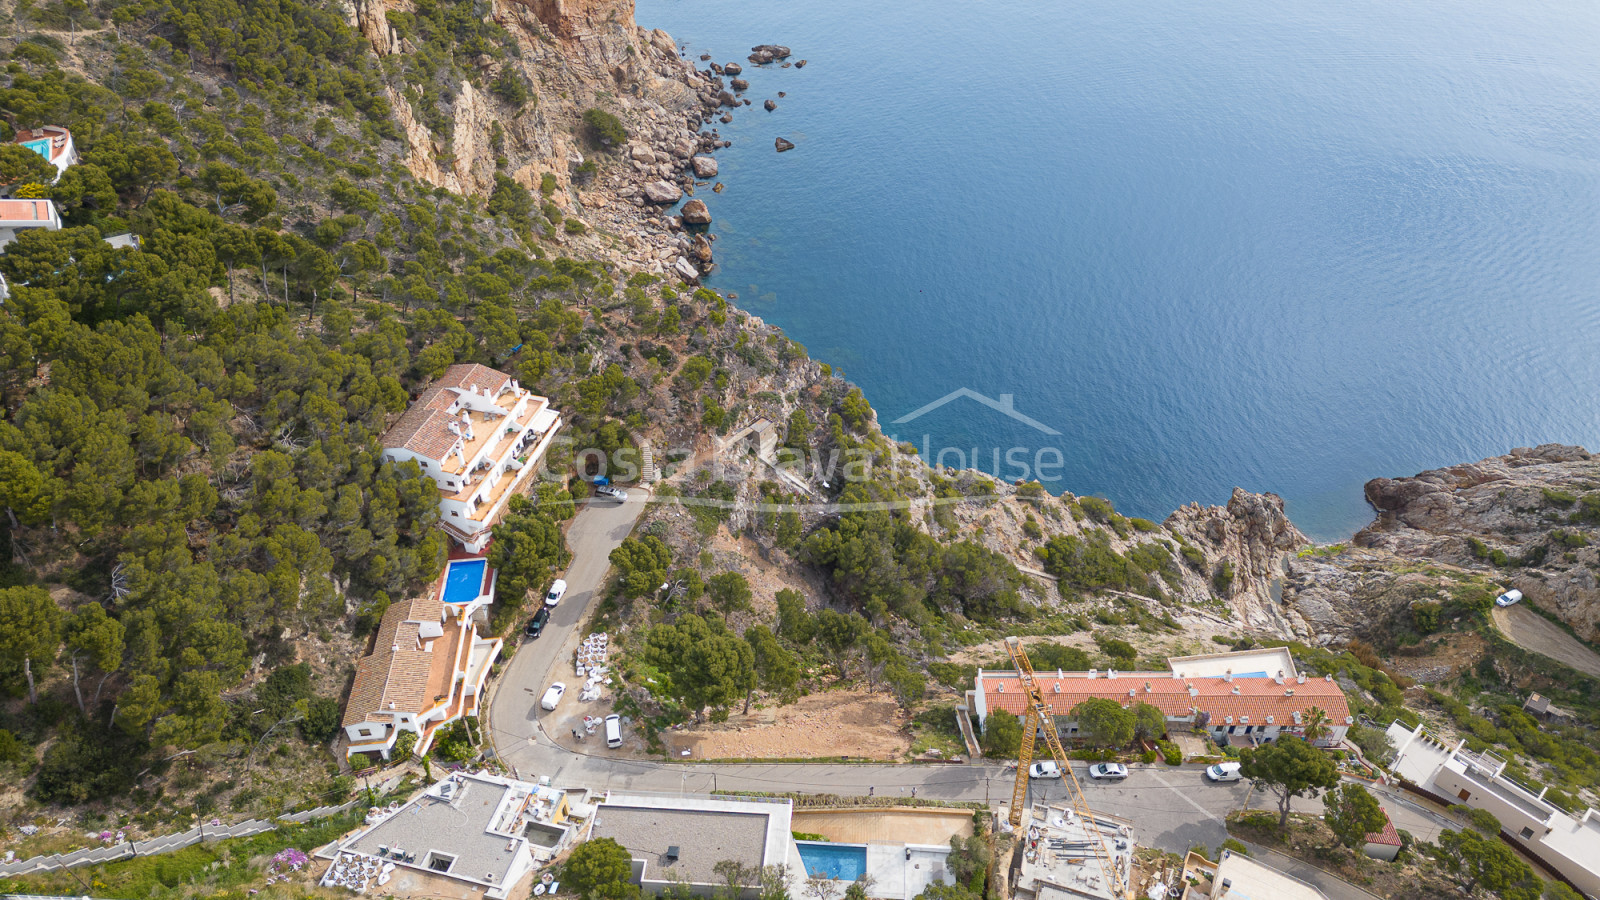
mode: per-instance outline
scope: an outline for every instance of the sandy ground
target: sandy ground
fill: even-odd
[[[1496,627],[1518,646],[1556,660],[1588,674],[1600,677],[1600,656],[1554,624],[1524,606],[1519,605],[1505,608],[1497,607],[1492,609],[1493,620]]]
[[[873,841],[947,845],[953,836],[971,836],[973,828],[971,810],[909,809],[872,809],[868,810],[794,810],[792,817],[793,830],[809,834],[819,834],[835,842],[864,843]]]
[[[862,691],[833,691],[805,696],[793,705],[752,711],[748,716],[734,715],[725,723],[661,733],[672,757],[680,757],[685,749],[695,759],[736,759],[849,757],[887,760],[903,758],[912,744],[906,732],[907,719],[890,696]]]

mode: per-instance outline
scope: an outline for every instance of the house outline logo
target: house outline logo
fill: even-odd
[[[893,420],[892,424],[905,424],[961,398],[971,399],[1033,429],[1050,436],[1060,436],[1060,432],[1016,410],[1014,406],[1014,394],[1001,394],[998,399],[989,397],[968,388],[962,387],[897,419]]]

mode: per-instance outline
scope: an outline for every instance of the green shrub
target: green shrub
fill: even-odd
[[[1229,851],[1240,855],[1249,856],[1249,849],[1239,840],[1232,838],[1227,838],[1219,847],[1218,858],[1223,850]]]
[[[1215,592],[1225,597],[1231,589],[1235,577],[1233,565],[1230,560],[1222,560],[1213,573],[1212,582]]]
[[[1546,487],[1541,489],[1542,496],[1546,504],[1562,508],[1571,508],[1579,498],[1571,492]]]
[[[583,122],[596,143],[610,147],[620,146],[627,141],[628,135],[620,120],[613,114],[597,108],[591,108],[584,113]]]
[[[1156,744],[1161,753],[1165,763],[1170,766],[1178,766],[1182,764],[1183,756],[1181,749],[1174,742],[1163,740]]]
[[[587,229],[583,222],[575,218],[569,218],[565,220],[563,227],[565,231],[570,234],[580,235],[586,233]]]

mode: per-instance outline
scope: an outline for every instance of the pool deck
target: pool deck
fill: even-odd
[[[860,848],[865,850],[865,874],[872,884],[871,896],[891,900],[912,900],[934,882],[953,883],[953,878],[948,874],[947,862],[950,851],[949,845],[930,845],[898,843],[841,843],[843,847]],[[841,892],[849,885],[850,880],[836,878],[835,883]],[[796,842],[797,850],[802,845],[826,847],[829,845],[810,842]]]

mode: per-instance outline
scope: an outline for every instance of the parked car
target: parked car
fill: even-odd
[[[614,749],[622,745],[620,718],[618,714],[613,713],[604,718],[604,730],[607,747]]]
[[[1226,762],[1210,766],[1205,769],[1205,775],[1208,780],[1221,783],[1240,781],[1242,777],[1241,772],[1241,764],[1237,762]]]
[[[1498,597],[1495,602],[1498,607],[1508,607],[1517,603],[1523,599],[1523,593],[1519,590],[1513,589],[1505,592]]]
[[[1029,768],[1029,772],[1030,778],[1059,778],[1061,773],[1057,764],[1053,761],[1034,762]]]
[[[526,624],[524,632],[526,639],[536,639],[541,635],[550,615],[550,607],[542,606]]]
[[[552,584],[549,591],[545,597],[545,607],[553,607],[557,605],[564,595],[567,589],[567,583],[562,579],[556,579]]]
[[[564,695],[567,686],[561,682],[556,682],[551,685],[544,694],[540,702],[540,706],[547,711],[554,711]]]
[[[613,498],[619,501],[626,501],[628,495],[626,491],[620,488],[608,485],[598,485],[595,490],[596,495]]]
[[[1119,763],[1097,763],[1088,767],[1088,775],[1092,778],[1098,780],[1120,780],[1126,778],[1128,774],[1126,767]]]

